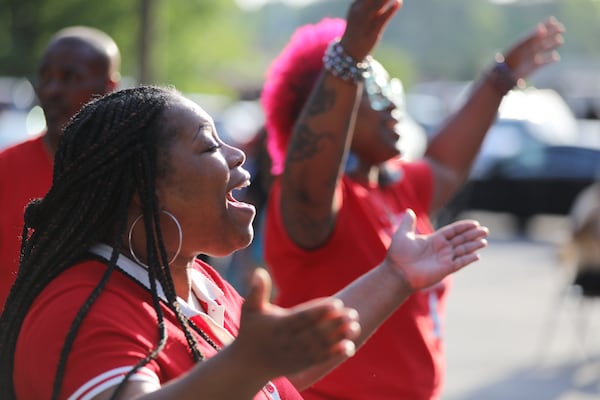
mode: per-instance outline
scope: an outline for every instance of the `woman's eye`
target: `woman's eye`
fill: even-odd
[[[219,144],[216,143],[209,146],[206,151],[209,152],[214,152],[221,148],[222,146],[223,145]]]

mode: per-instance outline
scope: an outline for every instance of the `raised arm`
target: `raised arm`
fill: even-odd
[[[283,220],[288,234],[293,241],[301,247],[313,248],[323,244],[332,231],[339,205],[335,197],[336,187],[340,180],[352,137],[352,133],[358,104],[362,91],[362,81],[350,79],[345,80],[333,74],[325,68],[318,80],[294,128],[288,149],[284,170],[281,179],[281,203]],[[385,26],[402,2],[398,0],[356,0],[351,4],[347,17],[347,26],[340,43],[346,54],[358,61],[364,60],[378,42]]]
[[[435,188],[432,211],[444,206],[447,202],[465,182],[473,162],[488,130],[496,118],[498,108],[504,95],[515,85],[523,86],[525,78],[540,68],[559,59],[557,49],[563,42],[564,26],[552,17],[537,25],[533,31],[515,43],[501,55],[497,56],[494,65],[473,84],[469,98],[459,110],[449,118],[432,140],[425,155],[432,165],[434,170]]]

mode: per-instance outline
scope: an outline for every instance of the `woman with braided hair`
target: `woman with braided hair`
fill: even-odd
[[[349,357],[412,292],[431,285],[478,259],[477,251],[486,245],[487,229],[470,220],[456,222],[428,235],[415,235],[415,214],[408,210],[382,263],[337,293],[286,309],[269,304],[270,280],[265,270],[256,270],[246,300],[197,255],[224,256],[249,245],[253,237],[252,222],[256,212],[252,205],[237,201],[231,193],[250,184],[243,151],[221,142],[211,117],[200,107],[173,89],[144,86],[115,92],[87,103],[65,128],[57,150],[52,187],[44,198],[30,203],[26,209],[20,269],[0,321],[0,386],[3,399],[245,399],[301,399],[298,390],[303,390]],[[388,14],[366,9],[364,23],[380,25]]]
[[[408,212],[387,258],[380,266],[332,297],[315,300],[286,310],[269,304],[270,282],[264,269],[256,272],[246,301],[208,265],[196,258],[200,254],[223,256],[250,244],[255,207],[235,200],[231,192],[249,184],[249,175],[243,168],[245,153],[220,141],[211,118],[201,108],[172,89],[141,87],[118,91],[85,105],[66,128],[57,151],[52,187],[43,199],[30,203],[25,214],[23,254],[18,275],[0,321],[0,386],[7,399],[207,398],[214,399],[299,399],[298,391],[347,358],[412,290],[430,285],[479,258],[476,251],[484,246],[487,230],[473,221],[460,221],[427,236],[414,235],[414,214]],[[380,295],[373,295],[375,288],[385,288]]]

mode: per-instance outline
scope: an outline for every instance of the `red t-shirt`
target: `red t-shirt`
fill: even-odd
[[[311,251],[300,249],[292,243],[283,227],[280,211],[280,182],[275,180],[270,196],[265,227],[265,259],[271,271],[278,291],[276,302],[283,306],[291,306],[312,298],[334,294],[383,260],[396,227],[392,221],[409,207],[415,211],[417,218],[417,232],[430,233],[432,228],[428,215],[432,194],[432,172],[425,162],[409,163],[400,162],[397,169],[402,178],[394,185],[383,188],[366,186],[344,177],[340,186],[342,205],[333,234],[326,245]],[[302,394],[305,399],[431,399],[439,396],[444,365],[443,348],[439,326],[444,310],[444,299],[449,280],[445,281],[432,290],[425,290],[412,295],[378,330],[356,354]]]
[[[117,263],[121,269],[114,272],[79,328],[67,361],[60,399],[88,399],[121,381],[126,373],[156,345],[158,340],[158,320],[148,288],[147,272],[122,255]],[[51,392],[61,349],[74,317],[106,270],[105,263],[88,261],[79,264],[62,273],[46,287],[31,307],[21,329],[16,349],[13,378],[18,399],[25,400],[47,398]],[[193,284],[195,293],[203,293],[201,300],[208,304],[206,313],[235,338],[238,331],[243,298],[208,265],[198,260],[194,273]],[[165,383],[190,370],[195,365],[190,349],[174,314],[161,302],[168,337],[167,343],[156,359],[150,362],[131,379]],[[222,343],[202,317],[188,305],[180,302],[184,313],[217,344]],[[272,381],[281,399],[298,400],[302,397],[286,378],[278,378]],[[201,352],[208,358],[215,355],[217,351],[196,333]],[[273,391],[273,386],[267,385],[254,399],[278,399],[265,395],[266,391]]]
[[[24,223],[23,216],[26,205],[33,199],[43,197],[50,188],[52,180],[52,160],[45,147],[41,136],[5,149],[0,154],[0,313],[3,308],[18,269],[22,231]]]

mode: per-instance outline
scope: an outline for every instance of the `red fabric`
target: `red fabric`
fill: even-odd
[[[425,162],[400,163],[399,167],[403,176],[397,185],[385,188],[365,187],[344,176],[341,187],[343,203],[333,235],[327,244],[314,251],[303,251],[290,241],[283,227],[279,210],[280,186],[278,179],[274,183],[269,202],[265,230],[265,257],[278,291],[276,302],[284,306],[290,306],[317,297],[333,294],[382,261],[391,240],[388,211],[399,214],[409,207],[417,214],[417,230],[422,233],[432,232],[432,227],[428,215],[432,194],[432,172]],[[393,314],[354,356],[303,393],[304,399],[434,399],[440,394],[444,365],[443,342],[434,332],[435,323],[430,311],[428,290],[413,295]],[[438,299],[438,312],[443,316],[445,294],[449,280],[436,287],[435,294]],[[384,201],[389,207],[383,206]]]
[[[43,197],[50,188],[52,179],[52,160],[44,145],[43,136],[38,137],[5,149],[0,154],[0,312],[4,307],[5,301],[16,275],[18,269],[22,230],[24,225],[23,214],[26,206],[32,199]]]
[[[121,272],[116,270],[112,275],[103,291],[90,310],[77,333],[67,364],[60,399],[65,399],[85,384],[104,373],[126,366],[133,366],[155,346],[158,340],[157,317],[152,305],[152,298],[148,291]],[[49,284],[35,301],[22,327],[16,349],[14,379],[17,397],[23,400],[49,398],[61,348],[75,315],[101,277],[107,267],[103,263],[88,261],[72,267]],[[156,360],[151,361],[146,367],[159,377],[161,384],[174,379],[192,368],[194,364],[187,342],[174,314],[163,305],[168,341]],[[223,290],[224,296],[218,300],[226,307],[224,327],[235,336],[238,332],[242,300],[235,290],[227,283],[208,265],[198,261],[196,267]],[[287,379],[280,378],[273,381],[283,399],[293,400],[302,398]],[[208,358],[217,352],[198,335],[198,340],[203,354]],[[211,332],[200,318],[192,318],[204,332]],[[266,399],[261,391],[255,398]]]

